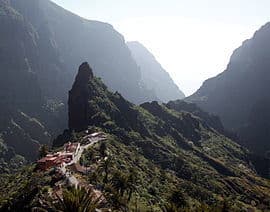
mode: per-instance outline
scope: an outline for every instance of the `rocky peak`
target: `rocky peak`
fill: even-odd
[[[74,83],[71,90],[69,92],[68,107],[69,105],[69,129],[71,130],[80,131],[88,127],[88,123],[87,115],[88,111],[88,97],[90,93],[90,90],[88,86],[88,82],[92,79],[94,78],[92,70],[87,62],[83,62],[80,66]]]
[[[93,72],[88,63],[86,62],[85,62],[81,64],[79,68],[78,73],[77,75],[74,83],[72,89],[75,88],[76,88],[87,85],[87,84],[89,81],[89,80],[93,79],[94,75],[93,77]]]

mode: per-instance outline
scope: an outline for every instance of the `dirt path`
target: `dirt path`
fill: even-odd
[[[75,186],[77,188],[79,181],[76,177],[66,170],[66,167],[76,163],[79,163],[81,157],[83,152],[90,147],[101,141],[107,139],[103,137],[99,137],[89,138],[89,137],[87,138],[89,143],[85,145],[82,145],[79,150],[77,154],[70,163],[64,165],[61,169],[63,173],[68,180],[70,184]]]

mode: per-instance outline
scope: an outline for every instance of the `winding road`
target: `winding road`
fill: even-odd
[[[69,172],[67,172],[66,167],[79,162],[79,161],[81,157],[83,152],[90,147],[101,141],[106,140],[106,137],[102,136],[92,137],[89,136],[84,138],[87,138],[89,143],[85,145],[81,145],[79,150],[77,154],[70,163],[66,164],[65,163],[61,169],[62,173],[63,173],[70,184],[75,186],[75,188],[77,188],[79,184],[79,182],[77,178]]]

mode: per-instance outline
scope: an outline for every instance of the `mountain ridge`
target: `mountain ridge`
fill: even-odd
[[[26,154],[28,159],[34,159],[38,153],[38,146],[43,143],[30,136],[34,133],[27,127],[32,123],[30,119],[35,119],[42,125],[44,130],[39,137],[49,134],[46,144],[51,145],[52,139],[68,126],[67,113],[68,91],[76,74],[74,71],[82,61],[90,61],[95,71],[95,75],[102,78],[110,90],[121,92],[124,97],[137,104],[150,100],[160,100],[154,92],[146,88],[145,84],[141,82],[141,73],[128,48],[122,35],[114,29],[112,25],[103,22],[87,20],[76,15],[48,0],[0,0],[0,16],[1,20],[0,39],[1,43],[0,48],[0,89],[1,100],[0,105],[0,134],[7,132],[3,138],[5,143],[9,145],[20,139],[19,135],[23,136],[34,157],[29,156],[26,148],[21,153]],[[18,124],[14,120],[21,119],[21,112],[29,118],[30,123],[22,122]],[[12,133],[11,129],[15,130],[18,137],[14,136],[10,137]],[[19,150],[16,145],[12,145],[15,151]],[[31,142],[34,147],[31,149]]]
[[[112,144],[116,146],[120,145],[124,148],[131,148],[138,151],[138,153],[146,159],[152,161],[154,165],[160,166],[164,170],[171,172],[184,184],[192,183],[195,190],[205,189],[209,189],[216,195],[221,195],[214,187],[219,184],[221,190],[225,189],[228,195],[232,195],[234,199],[238,194],[233,192],[228,184],[234,187],[235,191],[244,189],[243,183],[253,184],[249,180],[257,178],[255,170],[249,158],[249,154],[247,150],[222,134],[222,125],[218,118],[210,115],[200,110],[195,104],[191,104],[181,101],[172,101],[167,104],[160,104],[156,101],[144,103],[139,106],[134,105],[126,100],[117,92],[113,93],[107,90],[107,87],[98,79],[92,75],[91,69],[87,63],[83,63],[80,67],[75,81],[69,95],[69,118],[71,122],[69,133],[75,131],[83,137],[85,130],[91,131],[96,128],[115,138]],[[54,145],[59,146],[63,145],[65,142],[60,135],[59,140],[55,140]],[[81,73],[87,73],[88,82],[84,78],[80,77]],[[86,98],[85,105],[77,104]],[[193,198],[192,194],[185,190],[185,194]],[[193,177],[195,174],[199,176],[196,181]],[[256,192],[252,189],[251,193],[256,196]],[[209,179],[211,186],[206,183]],[[82,84],[79,79],[85,80]],[[206,181],[200,179],[207,177]],[[205,201],[210,205],[206,197]],[[114,155],[116,161],[118,156]]]
[[[130,41],[126,43],[140,68],[142,75],[142,79],[143,83],[147,86],[147,88],[154,91],[162,102],[167,102],[171,100],[183,99],[185,96],[184,94],[174,82],[169,74],[161,65],[154,56],[147,48],[137,41]]]
[[[204,110],[219,115],[226,129],[235,131],[240,137],[239,143],[240,143],[259,156],[268,158],[267,154],[270,148],[269,137],[269,113],[268,108],[270,100],[268,90],[269,90],[270,74],[269,70],[270,66],[270,47],[269,43],[270,27],[270,23],[267,23],[254,33],[253,38],[244,41],[242,45],[233,52],[226,70],[217,76],[210,79],[206,80],[200,89],[185,100],[198,104]],[[269,166],[265,171],[265,176],[269,177]]]
[[[95,76],[88,63],[83,63],[79,68],[78,73],[69,94],[69,128],[53,142],[55,148],[37,163],[26,167],[12,174],[0,175],[0,208],[6,211],[10,209],[28,211],[33,209],[52,210],[59,207],[61,197],[66,198],[66,194],[81,193],[84,188],[103,196],[100,204],[92,207],[111,209],[118,211],[162,211],[166,212],[177,211],[215,211],[268,210],[270,201],[270,183],[257,175],[249,158],[249,151],[222,134],[222,124],[218,118],[203,111],[194,104],[179,101],[172,101],[166,104],[155,101],[136,105],[128,101],[118,92],[111,92],[101,80]],[[48,169],[41,168],[47,166],[38,166],[46,159],[63,158],[60,152],[70,154],[66,149],[72,145],[80,148],[73,149],[77,164],[68,164],[48,163]],[[78,183],[81,189],[68,188]],[[74,194],[75,201],[79,197]],[[64,174],[70,170],[71,174]],[[78,207],[75,203],[71,207]],[[91,195],[89,201],[94,199]]]

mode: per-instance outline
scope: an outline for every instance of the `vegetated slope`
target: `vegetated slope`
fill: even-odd
[[[15,153],[13,149],[12,148],[7,146],[3,141],[3,140],[0,135],[0,173],[0,174],[4,174],[13,173],[13,171],[16,171],[19,167],[24,165],[26,164],[26,160],[21,156]]]
[[[136,41],[131,42],[126,42],[129,48],[140,69],[142,76],[142,80],[148,89],[153,90],[162,102],[167,102],[171,100],[183,99],[185,96],[184,94],[178,87],[174,82],[167,71],[163,68],[152,54],[140,43]]]
[[[137,184],[139,191],[139,195],[143,195],[146,201],[154,201],[157,205],[165,200],[168,189],[164,194],[162,185],[168,183],[169,188],[175,187],[183,192],[187,202],[204,203],[211,205],[217,204],[229,198],[231,207],[240,208],[251,207],[251,200],[255,201],[257,207],[266,207],[269,196],[269,183],[256,175],[248,158],[248,152],[243,148],[219,132],[221,130],[220,123],[216,117],[205,114],[193,104],[177,102],[170,102],[169,104],[147,103],[137,106],[127,101],[118,93],[111,93],[99,78],[94,77],[88,64],[84,63],[80,67],[78,74],[69,95],[69,124],[70,132],[74,131],[78,132],[77,136],[86,129],[94,127],[100,128],[112,136],[112,141],[108,145],[113,146],[109,151],[115,161],[115,166],[127,173],[132,166],[139,174],[142,184]],[[170,176],[170,183],[166,181],[161,181],[161,177],[156,176],[155,169],[166,171]],[[60,146],[65,142],[62,135],[54,142],[54,146]],[[132,155],[138,155],[141,161],[137,161]],[[156,179],[154,185],[150,182],[152,178]],[[155,192],[151,192],[151,186],[156,188]],[[157,167],[153,170],[150,166]],[[124,155],[121,151],[127,152]]]
[[[270,74],[269,70],[270,66],[270,46],[269,42],[270,28],[270,24],[268,23],[257,31],[252,38],[243,42],[242,46],[235,50],[231,57],[227,68],[224,72],[213,78],[207,80],[198,91],[187,99],[199,105],[204,110],[219,115],[226,129],[232,129],[239,133],[243,144],[251,150],[261,156],[270,150],[269,134],[270,130],[269,125],[269,105],[270,100],[269,91]]]

